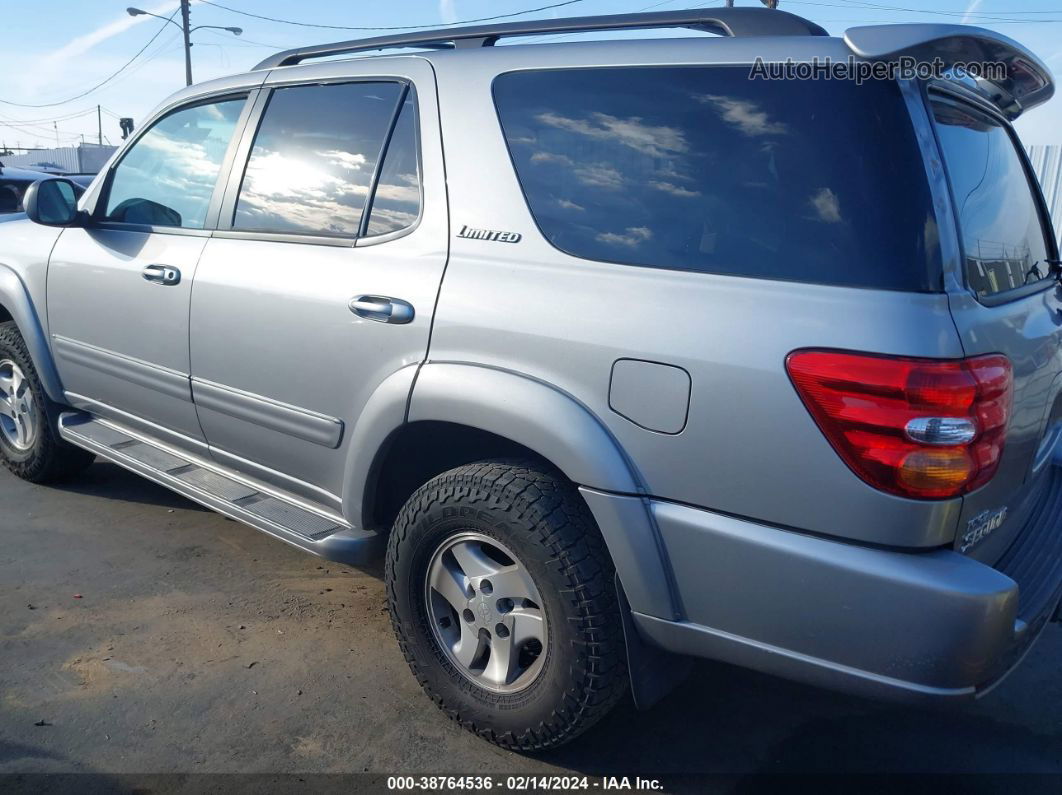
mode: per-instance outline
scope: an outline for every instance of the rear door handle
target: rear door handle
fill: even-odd
[[[404,300],[376,295],[360,295],[352,298],[348,305],[350,310],[360,317],[383,323],[400,324],[408,324],[415,318],[415,312],[413,306]]]
[[[181,280],[181,273],[179,269],[170,266],[154,265],[147,265],[143,271],[143,278],[150,282],[167,286],[171,286],[179,284]]]

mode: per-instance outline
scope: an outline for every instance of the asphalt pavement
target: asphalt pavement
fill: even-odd
[[[380,569],[357,570],[316,559],[109,464],[97,463],[76,482],[58,487],[33,486],[0,471],[0,773],[201,773],[560,774],[673,777],[709,773],[737,783],[762,773],[1062,773],[1062,625],[1050,626],[1019,669],[989,696],[976,703],[944,709],[915,708],[839,695],[714,663],[698,663],[689,681],[653,710],[639,713],[627,700],[605,722],[571,745],[539,756],[521,756],[490,745],[453,725],[423,696],[392,639]]]

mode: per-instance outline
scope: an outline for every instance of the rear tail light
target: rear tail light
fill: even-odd
[[[1011,403],[1013,381],[1010,361],[1002,354],[957,360],[935,360],[891,357],[824,351],[796,351],[787,357],[786,368],[803,402],[837,453],[861,479],[878,489],[901,496],[924,499],[950,498],[967,493],[988,482],[995,473],[1002,455]]]

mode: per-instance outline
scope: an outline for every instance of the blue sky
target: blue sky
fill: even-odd
[[[128,61],[165,23],[150,17],[129,17],[124,9],[133,2],[152,12],[167,15],[177,7],[177,0],[36,0],[29,5],[21,0],[0,0],[0,100],[37,105],[66,99],[97,84]],[[112,143],[121,138],[116,116],[133,116],[139,123],[160,100],[185,84],[180,29],[168,24],[142,56],[110,83],[85,97],[55,107],[31,108],[0,104],[0,140],[9,144],[55,146],[57,132],[61,143],[96,139],[95,104],[104,106],[103,133]],[[856,25],[907,22],[966,22],[996,29],[1028,45],[1056,71],[1062,69],[1062,0],[812,0],[781,0],[780,7],[817,21],[836,36]],[[216,0],[224,6],[261,15],[324,25],[371,26],[428,26],[545,6],[561,0],[393,0],[387,3],[332,0]],[[193,0],[192,25],[240,26],[245,32],[238,38],[227,32],[204,30],[193,33],[193,66],[196,82],[248,69],[274,50],[315,42],[368,36],[374,33],[303,27],[256,19]],[[617,13],[723,4],[696,0],[579,0],[570,5],[517,18]],[[1062,143],[1062,96],[1019,119],[1018,128],[1026,143]],[[739,5],[758,5],[757,0],[737,0]]]

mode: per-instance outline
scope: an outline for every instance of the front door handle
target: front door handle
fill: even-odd
[[[376,295],[359,295],[352,299],[348,305],[351,311],[358,316],[378,322],[396,324],[408,324],[414,319],[415,313],[413,306],[404,300]]]
[[[150,282],[167,286],[171,286],[179,284],[181,280],[181,273],[179,269],[170,266],[154,265],[149,265],[143,269],[143,278]]]

